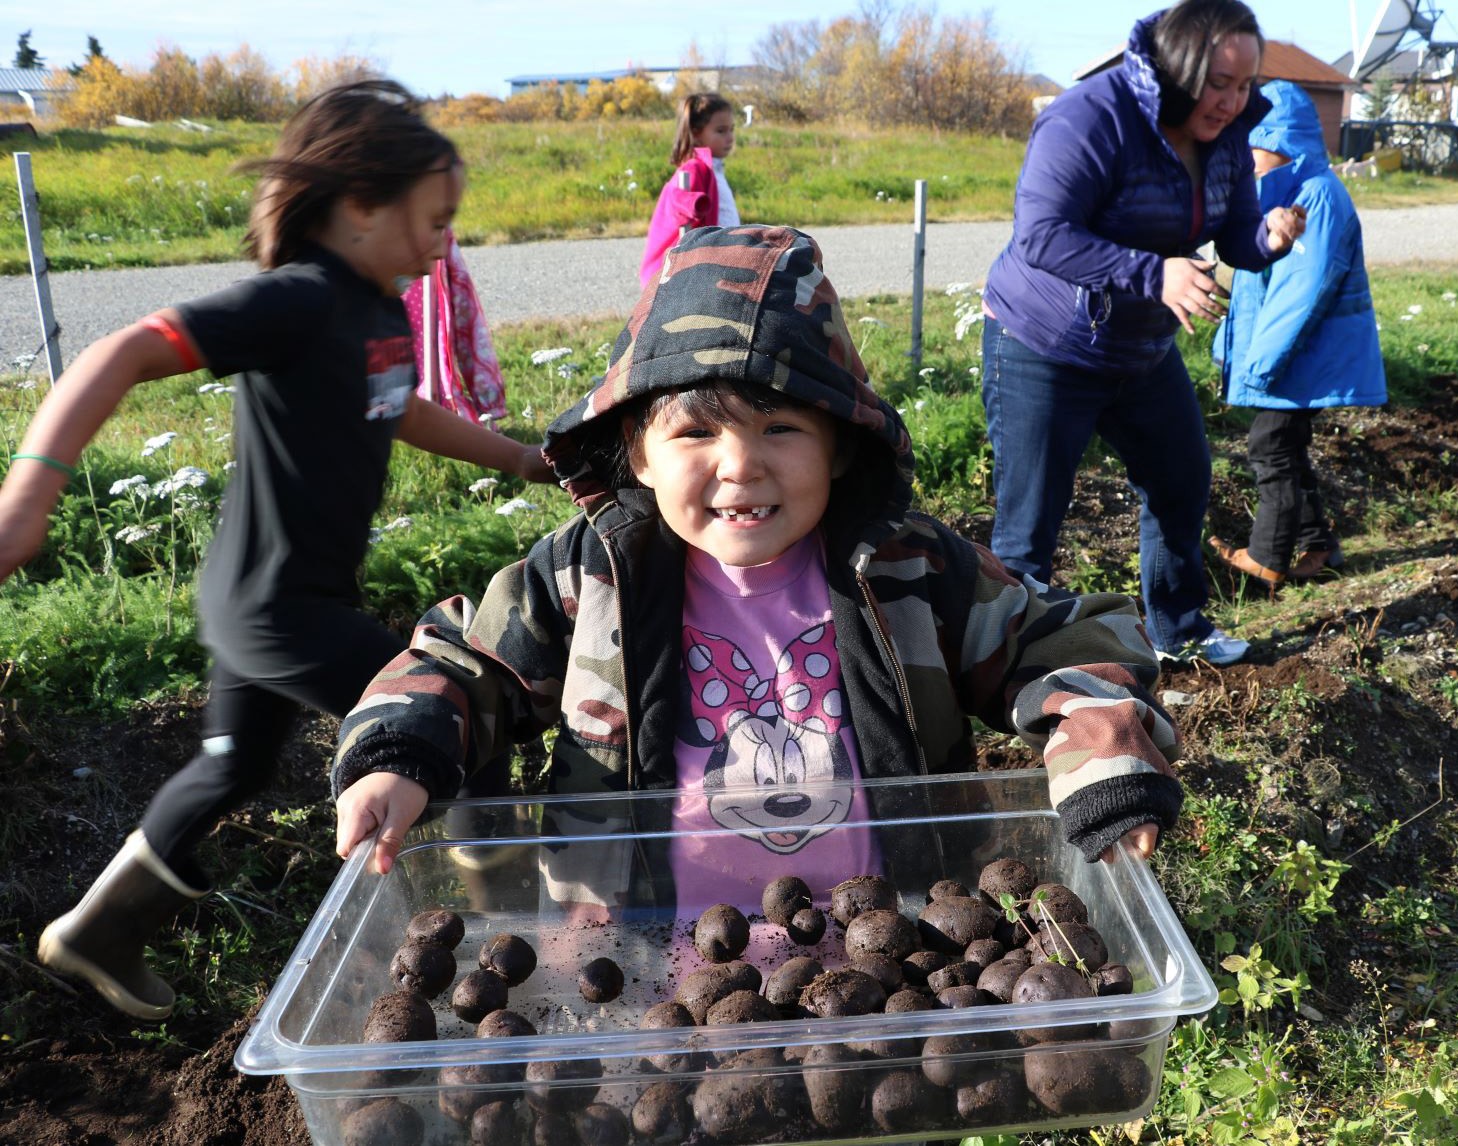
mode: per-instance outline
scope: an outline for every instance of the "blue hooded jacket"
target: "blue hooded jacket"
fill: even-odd
[[[1204,145],[1203,216],[1196,229],[1191,176],[1159,127],[1160,90],[1153,61],[1153,30],[1161,12],[1136,23],[1121,68],[1110,69],[1061,94],[1035,121],[1016,193],[1013,238],[990,270],[985,295],[986,307],[1018,341],[1055,361],[1092,370],[1144,371],[1159,363],[1172,345],[1179,322],[1161,300],[1164,258],[1191,255],[1213,238],[1221,259],[1234,266],[1260,270],[1272,260],[1257,200],[1247,134],[1269,105],[1254,91],[1244,111],[1210,144]]]
[[[1258,182],[1261,209],[1297,205],[1307,208],[1306,233],[1288,256],[1261,273],[1236,272],[1229,311],[1217,333],[1212,353],[1220,360],[1228,400],[1231,405],[1289,409],[1352,405],[1380,405],[1386,401],[1385,373],[1364,259],[1360,223],[1348,192],[1329,165],[1318,115],[1307,94],[1290,81],[1271,81],[1262,88],[1273,108],[1250,134],[1250,145],[1289,157],[1291,162],[1267,172]]]

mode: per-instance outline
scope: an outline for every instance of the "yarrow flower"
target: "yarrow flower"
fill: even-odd
[[[497,507],[495,511],[498,515],[510,516],[521,510],[534,510],[538,507],[521,496],[510,500]]]
[[[918,399],[913,405],[914,410],[919,411],[923,410],[926,405],[926,399]]]
[[[867,315],[868,316],[862,316],[857,320],[860,324],[873,325],[879,328],[886,328],[887,324],[882,320],[876,317]]]
[[[148,525],[128,525],[117,531],[115,535],[116,539],[127,544],[134,544],[144,540],[157,532],[159,527],[155,524]]]
[[[559,347],[535,351],[531,355],[531,360],[534,365],[546,365],[566,356],[570,356],[573,352],[570,347]]]
[[[499,484],[499,479],[492,477],[483,477],[474,482],[468,487],[468,491],[474,494],[482,494],[492,489]]]
[[[1408,313],[1412,315],[1417,315],[1422,313],[1424,307],[1420,304],[1413,304],[1408,307]]]
[[[556,369],[559,376],[565,380],[570,379],[581,369],[577,364],[570,362],[560,364]]]
[[[158,450],[169,446],[177,436],[176,432],[169,431],[147,439],[141,452],[141,456],[150,456]]]
[[[413,527],[413,519],[408,516],[401,516],[394,519],[382,527],[382,532],[388,532],[406,529]]]
[[[134,491],[141,497],[146,497],[149,492],[148,481],[144,475],[137,474],[128,478],[119,480],[113,483],[109,490],[110,495],[115,496]]]
[[[206,484],[209,477],[207,471],[195,466],[183,466],[172,475],[170,482],[173,487],[177,489],[188,487],[198,488]]]

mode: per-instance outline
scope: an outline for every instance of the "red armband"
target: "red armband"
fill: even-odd
[[[202,368],[203,364],[189,340],[173,325],[158,312],[140,319],[140,325],[161,335],[177,352],[181,365],[181,373],[192,372]]]

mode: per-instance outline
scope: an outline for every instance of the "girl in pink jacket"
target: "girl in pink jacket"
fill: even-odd
[[[680,105],[677,132],[671,158],[676,170],[661,190],[650,225],[640,272],[640,280],[644,287],[659,273],[665,254],[686,230],[705,226],[737,226],[741,222],[732,192],[724,175],[724,159],[733,150],[735,120],[733,106],[719,94],[712,92],[687,95]]]

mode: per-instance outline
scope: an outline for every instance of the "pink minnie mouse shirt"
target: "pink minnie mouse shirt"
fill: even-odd
[[[867,829],[830,830],[849,820],[864,822],[867,817],[856,738],[845,702],[820,539],[812,533],[770,564],[747,568],[726,566],[692,548],[687,562],[682,644],[690,710],[681,721],[676,753],[679,795],[672,818],[675,832],[728,828],[738,835],[675,836],[669,853],[681,917],[691,918],[714,903],[731,902],[747,914],[758,913],[763,886],[780,875],[795,874],[809,883],[817,907],[827,908],[830,888],[850,876],[880,870],[874,838]]]

